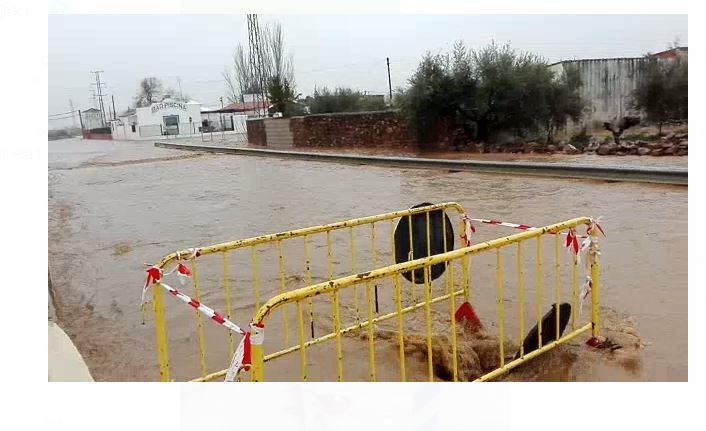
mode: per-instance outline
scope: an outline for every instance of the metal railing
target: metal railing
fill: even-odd
[[[590,330],[595,338],[598,334],[598,320],[599,268],[595,238],[596,232],[592,230],[589,254],[590,270],[591,320],[584,324],[577,324],[576,312],[579,308],[578,275],[578,260],[575,254],[570,263],[572,268],[571,287],[572,314],[570,331],[565,335],[560,334],[560,306],[556,313],[556,334],[542,335],[543,270],[542,263],[542,238],[551,235],[554,239],[555,264],[554,285],[556,305],[561,301],[561,278],[560,265],[561,257],[560,234],[581,225],[591,226],[592,218],[581,217],[541,228],[530,230],[468,247],[402,263],[391,265],[317,284],[278,295],[266,302],[258,311],[253,320],[255,324],[266,325],[270,315],[279,308],[295,303],[298,317],[299,345],[265,355],[263,345],[252,345],[252,381],[261,381],[265,379],[266,362],[299,351],[301,380],[307,380],[307,349],[332,339],[335,343],[336,380],[343,381],[343,335],[367,327],[369,378],[376,381],[376,368],[373,326],[392,319],[397,321],[397,332],[399,381],[406,381],[403,315],[423,308],[426,343],[427,379],[434,381],[431,305],[448,300],[448,323],[450,327],[453,381],[458,380],[458,337],[455,313],[455,298],[460,295],[468,303],[470,286],[469,277],[470,257],[495,251],[498,359],[499,366],[479,376],[476,380],[483,381],[494,379],[537,356]],[[518,358],[507,361],[504,349],[506,338],[506,323],[504,293],[502,251],[514,245],[516,249],[519,308],[519,337],[524,338],[525,318],[525,289],[523,263],[523,242],[536,239],[536,280],[538,335],[538,348],[526,353],[520,343]],[[301,313],[303,300],[331,294],[333,329],[330,333],[304,342]],[[346,290],[363,284],[366,288],[367,318],[363,321],[343,328],[339,318],[340,311],[339,296]],[[392,280],[396,307],[394,311],[374,317],[372,311],[371,283],[387,278]],[[402,301],[400,275],[418,269],[424,270],[424,299],[403,308]],[[446,289],[433,296],[430,267],[441,263],[447,266]],[[453,262],[460,262],[463,274],[459,289],[454,282]]]
[[[316,281],[323,280],[331,281],[336,279],[336,274],[352,274],[364,269],[370,270],[394,263],[394,228],[399,219],[407,218],[411,229],[411,217],[438,212],[454,211],[463,215],[462,205],[450,202],[348,220],[340,222],[266,235],[204,247],[182,250],[166,256],[156,266],[163,272],[181,261],[189,262],[193,278],[193,298],[199,301],[207,295],[209,304],[217,304],[226,308],[223,316],[230,320],[235,319],[235,312],[240,310],[239,316],[247,316],[249,322],[260,308],[263,295],[271,297],[308,286],[316,286]],[[199,381],[211,380],[223,376],[229,359],[234,353],[233,333],[227,330],[225,344],[222,335],[209,338],[205,331],[202,315],[195,310],[196,339]],[[180,353],[175,357],[181,365],[191,353],[183,339],[191,339],[193,333],[185,334],[177,340],[168,340],[167,321],[171,319],[165,307],[162,289],[154,288],[152,294],[155,330],[160,380],[170,381],[174,364],[170,363],[170,342],[178,344]],[[310,342],[315,340],[318,313],[315,309],[313,298],[307,298],[306,303],[297,302],[298,346],[291,346],[289,340],[291,318],[287,304],[280,304],[281,318],[278,323],[282,333],[280,339],[284,343],[270,358],[284,355],[300,347],[304,338],[304,308],[308,316]],[[233,254],[245,251],[249,256],[250,294],[243,291],[245,265],[241,264],[237,277],[233,277]],[[350,315],[362,324],[357,286],[351,286]],[[176,305],[169,309],[182,314],[171,317],[175,329],[183,330],[184,306]],[[207,349],[224,350],[224,344],[228,350],[212,360],[217,371],[209,371]],[[203,274],[208,274],[208,281],[214,289],[204,292],[204,278]],[[222,269],[222,276],[216,279],[211,275],[219,265]],[[315,257],[316,249],[325,249],[325,256]],[[345,245],[334,252],[334,240]],[[366,295],[371,295],[371,288],[377,294],[377,288],[366,286]],[[390,247],[380,250],[380,244],[389,240]],[[220,263],[212,260],[219,256]],[[267,277],[263,288],[262,278]],[[368,301],[368,312],[372,304]],[[384,232],[389,228],[389,236]]]

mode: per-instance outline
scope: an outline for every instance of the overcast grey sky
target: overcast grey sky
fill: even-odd
[[[575,58],[627,57],[663,50],[677,38],[681,45],[688,45],[687,15],[259,15],[260,25],[276,20],[282,24],[287,51],[293,54],[297,90],[305,95],[313,92],[314,86],[347,86],[375,93],[387,93],[387,72],[385,58],[390,56],[392,87],[404,86],[424,52],[447,52],[456,40],[463,40],[470,49],[480,47],[494,40],[499,43],[508,42],[516,49],[531,51],[541,55],[551,62]],[[215,106],[225,93],[221,72],[232,63],[232,52],[238,43],[247,44],[247,28],[245,15],[49,15],[48,56],[49,114],[68,111],[71,97],[77,110],[92,107],[91,84],[96,81],[90,70],[103,70],[102,78],[107,84],[107,93],[114,95],[117,112],[125,110],[132,101],[139,79],[155,75],[168,87],[177,88],[177,77],[181,78],[182,90],[206,106]],[[50,121],[50,128],[63,121]]]

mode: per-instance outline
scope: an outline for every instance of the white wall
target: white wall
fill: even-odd
[[[83,127],[88,130],[103,127],[102,116],[100,112],[96,112],[90,111],[92,112],[82,112],[81,115],[83,123]]]
[[[116,120],[113,121],[113,127],[112,131],[113,139],[126,140],[139,140],[143,137],[140,134],[140,128],[137,115],[128,115],[120,117]],[[135,132],[132,131],[132,125],[135,124]]]
[[[151,138],[160,137],[166,129],[163,117],[174,115],[178,116],[179,128],[179,136],[186,136],[198,134],[198,129],[201,124],[200,103],[194,101],[186,103],[166,100],[159,103],[154,103],[148,107],[137,108],[134,115],[124,116],[113,122],[112,133],[114,139],[139,140],[147,140]],[[135,129],[134,133],[131,129],[134,123]],[[190,124],[189,117],[193,120]]]
[[[117,119],[110,122],[111,128],[111,133],[114,140],[123,140],[127,139],[123,122],[121,119]]]
[[[147,134],[153,134],[161,124],[162,130],[166,130],[165,126],[164,117],[174,115],[178,116],[179,122],[179,133],[183,135],[191,133],[196,133],[200,124],[201,113],[200,112],[200,103],[196,102],[190,102],[186,103],[169,100],[158,103],[154,103],[149,107],[137,108],[137,118],[138,126],[152,126],[141,128]],[[188,118],[192,119],[191,124]]]
[[[587,104],[587,108],[579,124],[570,125],[569,129],[573,130],[585,126],[589,130],[594,130],[602,128],[602,123],[614,121],[625,116],[640,116],[640,112],[631,109],[632,94],[642,74],[641,66],[644,58],[618,58],[616,59],[595,59],[568,61],[552,65],[551,69],[559,75],[567,67],[577,67],[582,81],[581,95]]]

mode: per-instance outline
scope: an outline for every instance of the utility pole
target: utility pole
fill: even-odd
[[[177,81],[179,89],[179,95],[181,100],[183,101],[183,94],[181,85],[181,81],[180,76],[177,76]]]
[[[97,95],[99,102],[99,109],[100,107],[103,122],[103,126],[105,126],[106,122],[105,108],[104,105],[103,100],[102,85],[100,79],[100,73],[103,73],[104,71],[101,70],[97,71],[90,71],[96,75],[96,81]]]
[[[76,117],[74,116],[74,112],[75,112],[73,103],[71,98],[69,98],[69,102],[70,110],[72,113],[72,121],[73,127],[75,130],[76,126]]]
[[[223,121],[223,113],[224,105],[223,103],[223,99],[222,95],[219,99],[221,103],[222,106],[220,114],[220,122],[222,133],[222,139],[224,139],[224,130],[225,132]]]
[[[115,108],[114,95],[111,95],[111,99],[113,107],[113,120],[117,119],[116,109]]]
[[[390,61],[388,56],[387,59],[387,63],[388,79],[389,91],[390,105],[392,105],[392,90],[391,86],[390,69]]]

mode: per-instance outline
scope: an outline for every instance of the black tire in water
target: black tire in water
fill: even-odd
[[[557,340],[556,321],[557,305],[555,302],[550,311],[546,313],[542,319],[542,346]],[[537,323],[530,331],[523,342],[523,352],[525,355],[539,348],[539,330]],[[561,337],[568,323],[572,311],[570,303],[562,303],[559,307],[559,338]],[[518,351],[513,359],[520,358],[520,352]]]
[[[411,215],[413,256],[409,259],[410,248],[409,227],[409,216],[402,217],[398,222],[394,232],[395,262],[400,263],[429,256],[428,249],[430,249],[432,255],[443,253],[454,249],[454,237],[453,226],[448,216],[441,210],[429,212],[429,245],[427,241],[427,218],[426,213]],[[409,281],[413,280],[415,284],[424,284],[424,272],[423,267],[415,270],[402,273],[403,277]],[[430,274],[431,280],[435,280],[445,272],[446,265],[442,263],[431,266]],[[431,203],[423,203],[411,207],[416,208],[432,205]],[[446,225],[446,249],[444,249],[444,221]]]

